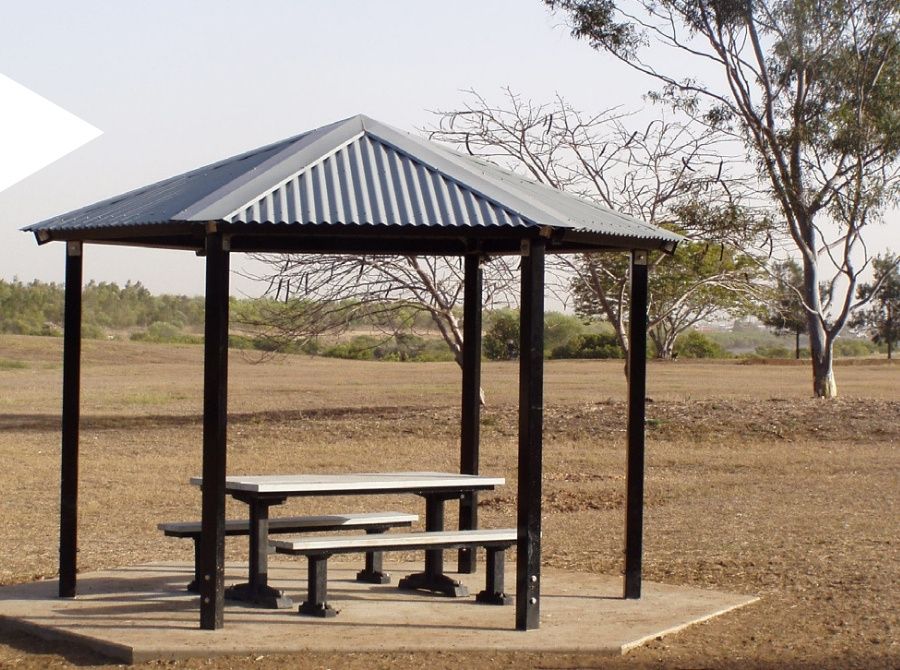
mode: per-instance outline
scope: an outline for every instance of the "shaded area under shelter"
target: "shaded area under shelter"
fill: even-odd
[[[482,293],[481,262],[488,256],[505,254],[521,256],[519,437],[517,514],[516,629],[525,630],[538,627],[541,598],[541,504],[544,263],[546,254],[607,251],[631,254],[630,357],[624,598],[641,597],[647,272],[647,254],[652,251],[673,252],[680,236],[540,184],[361,115],[352,117],[27,227],[41,244],[59,240],[67,243],[64,354],[59,596],[75,597],[76,580],[82,260],[86,243],[189,249],[206,258],[206,293],[203,432],[200,627],[220,629],[224,618],[224,525],[227,437],[228,301],[231,254],[239,252],[438,255],[464,257],[465,276],[460,473],[479,473],[479,405]],[[477,502],[473,496],[460,502],[460,529],[477,528]],[[472,555],[460,556],[460,573],[474,571]]]

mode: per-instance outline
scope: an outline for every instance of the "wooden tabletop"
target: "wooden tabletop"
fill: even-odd
[[[395,472],[387,473],[309,474],[285,475],[235,475],[226,477],[226,492],[244,491],[254,493],[280,493],[296,495],[337,492],[359,493],[370,492],[409,492],[454,489],[464,491],[491,489],[505,484],[505,479],[501,477],[432,472]],[[202,477],[191,477],[191,484],[202,485]]]

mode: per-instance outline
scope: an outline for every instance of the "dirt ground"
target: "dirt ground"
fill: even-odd
[[[650,365],[645,533],[645,577],[650,580],[759,595],[758,603],[650,643],[616,660],[581,654],[468,653],[318,654],[151,663],[143,667],[212,668],[577,668],[882,668],[900,667],[898,628],[900,454],[900,365],[838,365],[839,400],[812,400],[808,368],[680,361]],[[367,363],[293,357],[257,364],[235,351],[230,372],[229,471],[247,473],[406,469],[451,470],[458,467],[459,373],[452,364]],[[192,558],[189,544],[159,536],[157,522],[197,516],[199,493],[186,482],[200,470],[201,348],[87,341],[84,356],[79,568],[85,571],[157,560]],[[545,383],[544,564],[590,572],[619,574],[623,542],[625,387],[621,362],[549,362]],[[0,336],[0,486],[0,585],[53,577],[56,569],[61,343],[55,339]],[[484,525],[515,524],[516,365],[489,363],[483,371],[488,405],[482,419],[482,472],[507,476],[507,486],[481,498]],[[0,630],[0,668],[107,667],[104,658]],[[335,511],[352,511],[378,504],[401,507],[395,498],[331,500]],[[230,559],[245,557],[246,548],[238,540],[227,544]],[[320,502],[292,502],[284,513],[302,513]]]

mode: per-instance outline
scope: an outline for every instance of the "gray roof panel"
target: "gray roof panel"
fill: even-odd
[[[265,223],[314,225],[323,224],[457,227],[518,226],[532,225],[515,211],[418,161],[371,135],[361,133],[335,151],[330,152],[270,189],[220,217],[231,223]]]
[[[292,138],[169,178],[26,227],[25,231],[88,229],[159,223],[177,220],[177,216],[182,210],[222,185],[230,183],[243,174],[254,170],[263,162],[298,138]]]
[[[404,226],[420,228],[476,228],[484,230],[543,228],[614,238],[649,241],[668,247],[682,239],[678,235],[522,177],[482,160],[467,156],[369,118],[359,115],[29,226],[24,230],[39,232],[94,230],[100,228],[133,228],[163,223],[202,223],[218,221],[252,227],[256,224],[277,224],[281,227],[351,226]]]

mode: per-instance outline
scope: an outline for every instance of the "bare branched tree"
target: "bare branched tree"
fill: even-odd
[[[562,10],[570,18],[573,34],[662,85],[655,99],[677,108],[699,123],[743,142],[749,160],[776,205],[782,232],[790,238],[803,266],[802,299],[807,313],[815,395],[831,398],[838,393],[832,366],[834,341],[845,326],[851,311],[867,301],[856,297],[856,287],[871,262],[865,233],[900,197],[900,6],[896,0],[756,0],[740,2],[713,0],[543,0],[547,5]],[[687,61],[691,74],[675,70]]]
[[[266,296],[271,299],[270,308],[260,313],[254,326],[261,328],[275,349],[283,348],[285,344],[305,341],[327,333],[340,333],[362,318],[371,324],[381,327],[388,336],[409,330],[418,315],[427,314],[452,352],[457,363],[462,364],[462,331],[459,314],[464,282],[462,258],[453,257],[346,255],[297,255],[284,256],[254,256],[264,270],[254,277],[267,283]],[[489,307],[509,305],[515,294],[516,259],[502,258],[486,259],[482,266],[484,275],[484,304]]]
[[[613,108],[593,115],[582,114],[559,96],[551,103],[539,104],[524,99],[507,89],[503,105],[494,105],[472,90],[463,109],[438,112],[438,127],[431,129],[431,137],[525,174],[542,183],[576,194],[653,224],[673,229],[688,237],[674,257],[655,253],[651,258],[653,273],[649,310],[649,329],[659,357],[671,357],[678,334],[717,311],[746,312],[749,308],[759,264],[745,251],[764,245],[768,222],[747,206],[750,197],[745,176],[731,174],[737,157],[727,153],[735,148],[724,135],[663,118],[636,129],[632,129],[633,118]],[[569,274],[579,312],[602,315],[613,327],[619,345],[627,352],[627,305],[628,263],[616,254],[593,254],[556,259],[556,269]]]

